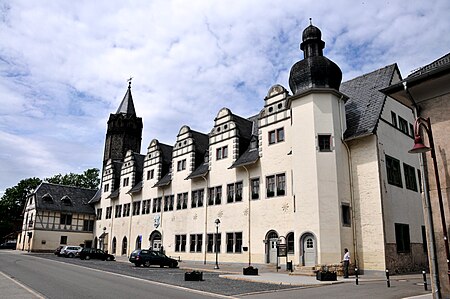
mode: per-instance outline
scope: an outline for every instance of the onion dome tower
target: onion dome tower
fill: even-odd
[[[310,18],[310,25],[303,31],[302,38],[302,43],[300,44],[300,48],[304,53],[304,59],[299,61],[293,65],[290,72],[289,83],[290,89],[294,95],[312,88],[332,88],[338,90],[342,79],[342,73],[339,67],[333,62],[324,56],[323,55],[323,50],[325,46],[325,42],[321,40],[321,32],[319,28],[313,26]]]

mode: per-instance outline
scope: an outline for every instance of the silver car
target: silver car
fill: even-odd
[[[79,250],[83,249],[79,246],[63,246],[63,248],[61,248],[60,255],[61,256],[72,258],[75,257],[76,254]]]

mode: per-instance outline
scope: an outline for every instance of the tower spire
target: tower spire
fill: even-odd
[[[128,88],[124,97],[116,112],[116,114],[121,114],[119,113],[130,115],[136,115],[136,112],[134,106],[131,90],[131,83],[132,77],[131,77],[127,80],[128,82]]]

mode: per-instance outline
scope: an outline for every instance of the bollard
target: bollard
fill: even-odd
[[[427,290],[427,285],[426,272],[424,271],[422,271],[423,277],[424,290],[427,291],[428,289]]]
[[[390,285],[389,272],[389,271],[390,270],[386,269],[386,274],[387,286],[389,289]]]
[[[358,272],[358,268],[355,268],[355,273],[356,281],[355,279],[356,285],[359,285],[359,279]]]

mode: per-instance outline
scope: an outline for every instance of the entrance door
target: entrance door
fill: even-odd
[[[315,266],[316,261],[316,257],[315,240],[312,236],[306,236],[303,241],[303,249],[304,265],[307,266]]]
[[[156,251],[160,251],[162,243],[161,240],[154,240],[152,246],[152,250]]]
[[[276,263],[277,261],[277,238],[273,238],[269,239],[269,263]]]

